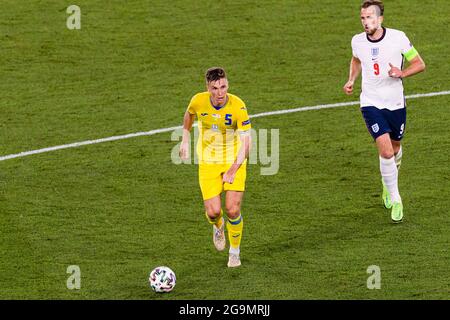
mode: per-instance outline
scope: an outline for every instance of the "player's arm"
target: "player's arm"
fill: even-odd
[[[400,51],[403,56],[409,63],[408,67],[401,71],[401,66],[395,66],[390,63],[389,64],[391,68],[388,72],[389,76],[393,78],[406,78],[412,76],[425,70],[425,64],[418,52],[411,43],[407,36],[403,33],[398,41],[400,46]]]
[[[237,154],[236,158],[234,162],[229,169],[223,176],[223,182],[232,183],[237,172],[241,166],[248,157],[250,152],[251,146],[251,138],[250,129],[245,131],[239,131],[240,137],[241,145]]]
[[[232,166],[233,167],[234,166],[236,171],[239,169],[242,164],[248,157],[250,152],[251,144],[251,137],[250,130],[246,130],[248,131],[239,132],[241,144],[240,148],[236,157],[236,159]]]
[[[186,111],[183,120],[183,133],[182,142],[180,146],[180,150],[179,152],[181,159],[185,160],[188,159],[189,155],[189,149],[190,131],[192,127],[193,123],[195,119],[195,114],[192,114],[188,111]]]
[[[357,58],[353,56],[351,60],[350,65],[349,77],[347,82],[344,86],[343,88],[344,92],[348,95],[351,95],[353,92],[354,83],[360,74],[361,72],[361,61]]]
[[[390,63],[389,64],[391,68],[389,71],[389,76],[395,78],[406,78],[412,76],[425,70],[426,67],[424,62],[420,55],[416,52],[417,53],[414,57],[409,60],[409,65],[406,69],[402,70],[394,66]]]

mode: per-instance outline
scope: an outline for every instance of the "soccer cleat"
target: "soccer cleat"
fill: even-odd
[[[227,266],[232,268],[233,267],[239,267],[241,264],[240,258],[238,254],[234,254],[230,253],[229,256],[229,258]]]
[[[392,204],[391,218],[393,223],[398,223],[402,222],[403,216],[403,206],[401,202],[396,202]]]
[[[392,207],[392,203],[390,197],[390,195],[383,181],[382,182],[383,187],[382,196],[382,200],[383,204],[386,209],[391,209]]]
[[[222,224],[221,228],[217,228],[214,224],[213,227],[213,241],[215,246],[218,251],[222,251],[225,249],[226,243],[224,228],[225,224],[223,217],[222,220]]]

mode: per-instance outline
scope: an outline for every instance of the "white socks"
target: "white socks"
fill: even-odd
[[[395,156],[395,162],[398,170],[400,168],[402,157],[402,146],[400,146],[400,148],[398,152]]]
[[[390,195],[391,201],[392,203],[397,202],[401,202],[401,199],[398,188],[398,171],[396,163],[396,156],[389,159],[384,159],[386,158],[379,157],[380,161],[380,170],[382,177],[384,183]],[[401,149],[397,155],[397,157],[400,153],[400,162],[401,160]]]

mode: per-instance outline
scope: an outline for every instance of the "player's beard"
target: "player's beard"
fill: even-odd
[[[366,34],[370,36],[373,36],[378,29],[379,28],[373,28],[371,29],[365,29]]]
[[[372,27],[374,28],[367,27],[369,28],[365,28],[365,31],[367,35],[372,36],[378,31],[379,27]]]

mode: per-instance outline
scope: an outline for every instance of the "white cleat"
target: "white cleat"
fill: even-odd
[[[232,268],[233,267],[239,267],[241,265],[240,256],[238,254],[234,254],[230,253],[229,256],[229,258],[227,266]]]
[[[222,226],[221,228],[217,228],[214,224],[213,227],[213,240],[215,247],[218,251],[222,251],[225,249],[226,243],[224,228],[225,225],[223,217],[222,220]]]

